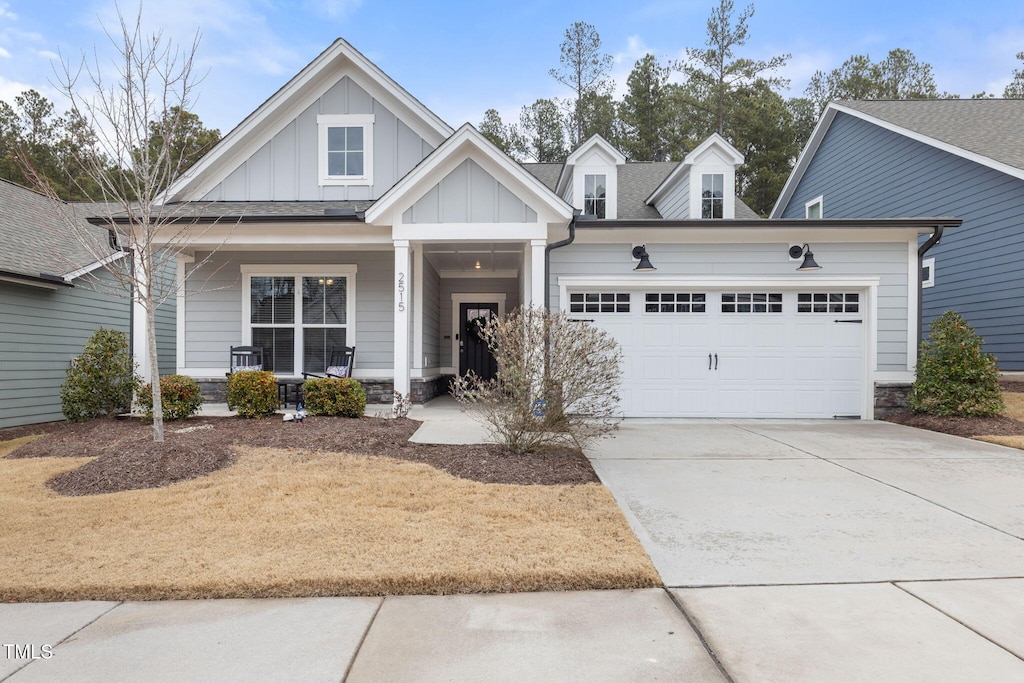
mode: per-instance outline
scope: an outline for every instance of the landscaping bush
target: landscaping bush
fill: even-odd
[[[244,418],[254,418],[263,417],[274,413],[278,408],[280,404],[276,379],[272,372],[266,371],[247,370],[234,372],[228,376],[227,387],[227,401],[229,409],[237,409],[238,415]]]
[[[77,422],[103,416],[113,416],[130,411],[132,398],[140,383],[131,354],[126,333],[101,327],[91,335],[84,347],[81,355],[72,360],[60,392],[62,411],[68,421]]]
[[[203,400],[199,386],[193,378],[182,375],[172,374],[160,378],[160,385],[164,420],[183,420],[197,413],[202,405]],[[146,383],[139,392],[137,402],[144,411],[145,416],[151,419],[153,415],[153,406],[152,383]]]
[[[491,320],[479,330],[497,362],[497,376],[485,381],[471,372],[452,381],[452,392],[458,401],[475,413],[488,428],[494,440],[518,454],[531,453],[548,446],[569,444],[579,448],[617,428],[622,349],[609,334],[588,323],[573,320],[564,313],[551,313],[543,309],[518,309],[507,316]]]
[[[310,415],[316,415],[337,416],[355,418],[362,417],[365,412],[367,398],[365,390],[357,380],[350,378],[313,378],[306,380],[303,384],[303,405]]]
[[[1000,414],[1005,408],[998,379],[999,375],[994,355],[981,352],[983,340],[958,313],[949,310],[931,322],[929,340],[921,344],[915,379],[908,404],[913,412],[947,416],[990,416]]]

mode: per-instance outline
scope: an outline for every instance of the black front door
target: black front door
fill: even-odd
[[[460,326],[457,332],[458,336],[460,353],[460,374],[464,375],[471,370],[483,379],[490,379],[494,377],[497,369],[495,360],[484,341],[477,336],[476,329],[479,323],[498,316],[498,303],[460,303]]]

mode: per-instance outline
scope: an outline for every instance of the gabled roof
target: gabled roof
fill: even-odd
[[[726,140],[717,133],[713,133],[685,156],[683,160],[679,162],[674,170],[651,192],[645,201],[649,204],[653,204],[657,198],[678,182],[689,170],[703,154],[713,146],[721,149],[735,167],[744,163],[744,156]]]
[[[506,185],[510,182],[518,185],[519,189],[533,195],[553,213],[567,221],[573,216],[573,208],[537,178],[499,149],[467,122],[447,140],[424,159],[366,210],[365,217],[367,223],[387,222],[387,213],[411,205],[439,181],[442,167],[450,166],[467,158],[475,158],[486,162],[501,175],[496,179]],[[539,205],[530,207],[541,213]]]
[[[837,114],[843,113],[1018,178],[1024,178],[1024,100],[988,99],[956,99],[952,100],[915,100],[839,101],[830,103],[823,113],[772,211],[772,217],[778,217],[791,198]]]
[[[49,197],[6,180],[0,180],[0,259],[0,279],[13,279],[39,286],[69,285],[71,280],[102,265],[96,256],[109,258],[121,254],[110,247],[106,230],[88,225],[85,217],[103,210],[105,205],[89,203],[55,203]],[[68,219],[80,221],[84,231],[91,239],[91,249],[82,244],[64,222]]]
[[[360,80],[362,85],[377,86],[386,106],[398,116],[419,135],[435,147],[452,134],[453,129],[347,42],[339,38],[223,138],[198,162],[167,190],[165,202],[184,201],[199,198],[265,144],[278,132],[337,82],[343,72]]]
[[[608,159],[611,165],[619,166],[626,163],[626,156],[599,134],[594,134],[568,156],[560,174],[555,190],[559,194],[564,193],[572,170],[579,162],[583,156],[592,150],[597,149]]]

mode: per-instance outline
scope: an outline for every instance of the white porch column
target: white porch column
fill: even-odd
[[[147,344],[147,313],[141,302],[145,295],[145,283],[139,282],[133,294],[131,307],[132,317],[132,349],[133,359],[137,364],[138,373],[146,383],[153,381]],[[144,273],[141,261],[136,253],[132,253],[134,273]]]
[[[409,240],[394,240],[395,256],[395,277],[394,300],[395,309],[394,328],[394,390],[404,396],[411,392],[409,343],[410,335],[410,268],[411,264]]]
[[[531,240],[531,287],[529,302],[532,307],[544,307],[546,303],[545,280],[545,248],[547,244],[546,240]]]

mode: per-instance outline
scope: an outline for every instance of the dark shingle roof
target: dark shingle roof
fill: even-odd
[[[84,218],[99,211],[102,204],[54,202],[44,195],[5,180],[0,180],[0,244],[0,270],[33,278],[66,275],[95,262],[114,252],[109,246],[107,230],[88,225]],[[88,239],[88,248],[71,231],[65,220],[75,220],[82,228],[80,234]]]
[[[551,190],[555,191],[558,180],[564,164],[560,163],[522,163],[523,168],[533,175]]]
[[[960,100],[850,101],[840,101],[835,103],[906,129],[1020,169],[1024,169],[1024,110],[1024,100],[990,99],[966,99]]]

